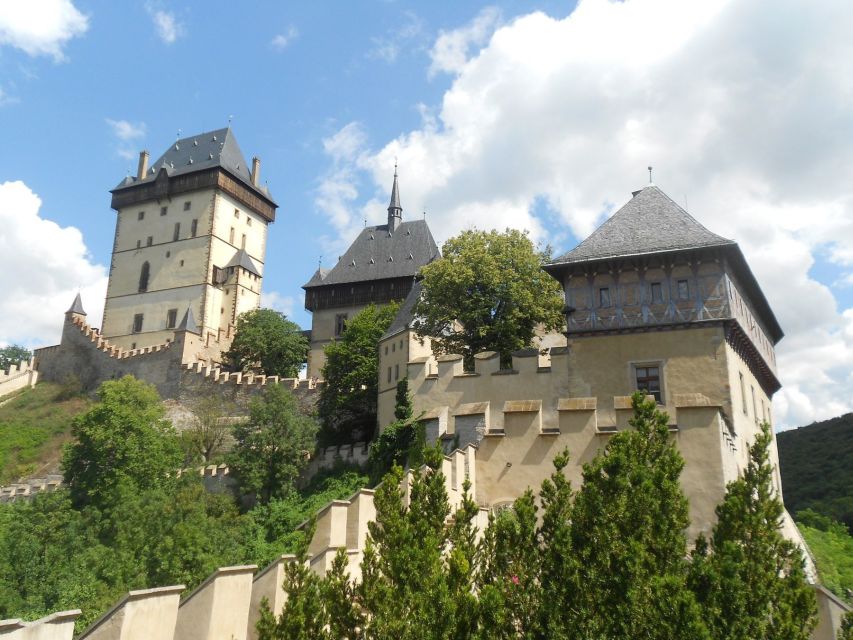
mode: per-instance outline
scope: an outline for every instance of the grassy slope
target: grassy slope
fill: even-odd
[[[851,602],[850,594],[853,590],[853,538],[846,531],[843,526],[837,525],[827,531],[800,524],[799,527],[814,557],[822,583],[840,597]]]
[[[89,406],[89,400],[80,396],[63,400],[59,399],[62,389],[60,385],[40,382],[35,388],[25,390],[0,405],[0,484],[6,484],[20,477],[42,474],[58,470],[62,445],[70,439],[71,419]]]

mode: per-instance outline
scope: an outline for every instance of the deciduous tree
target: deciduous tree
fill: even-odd
[[[228,459],[231,467],[243,491],[254,493],[261,503],[266,503],[272,498],[288,495],[294,489],[294,484],[315,446],[318,425],[314,419],[302,413],[292,392],[280,385],[268,385],[262,396],[253,400],[250,405],[248,420],[237,425],[234,430],[235,445]]]
[[[21,361],[28,362],[32,355],[32,352],[22,346],[13,344],[5,347],[0,348],[0,372],[7,371],[11,365],[18,365]]]
[[[545,330],[558,330],[564,323],[563,300],[559,283],[540,268],[549,259],[548,252],[537,251],[526,233],[508,229],[504,232],[466,231],[444,243],[441,258],[422,268],[423,292],[415,308],[417,332],[432,338],[433,350],[438,353],[458,353],[463,355],[469,369],[473,364],[473,355],[481,351],[499,351],[503,365],[509,364],[513,351],[531,346],[537,327],[541,325]]]
[[[284,314],[272,309],[257,309],[241,314],[237,319],[235,336],[230,348],[224,355],[226,362],[236,370],[245,371],[258,371],[267,375],[275,375],[287,377],[296,377],[302,364],[306,362],[309,344],[298,325],[288,319]]]
[[[375,431],[377,416],[378,372],[378,342],[390,325],[398,310],[398,303],[379,306],[369,305],[349,321],[340,339],[332,342],[325,349],[326,362],[322,372],[325,383],[321,390],[317,406],[318,413],[322,421],[321,445],[343,444],[362,439],[371,439]]]

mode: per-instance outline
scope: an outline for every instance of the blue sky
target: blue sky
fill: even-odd
[[[853,5],[825,0],[766,3],[755,0],[586,0],[582,2],[386,2],[335,3],[33,0],[0,5],[0,285],[0,342],[56,343],[61,313],[79,288],[91,318],[99,319],[115,223],[107,192],[136,167],[137,152],[146,147],[155,158],[176,138],[224,126],[229,120],[245,155],[262,158],[262,175],[280,206],[269,240],[264,286],[267,302],[309,327],[300,289],[319,261],[330,267],[361,225],[383,221],[395,158],[399,159],[404,217],[419,217],[424,210],[439,243],[463,228],[522,227],[558,253],[570,249],[647,180],[646,165],[655,165],[655,182],[711,230],[740,242],[787,335],[778,348],[783,390],[773,402],[779,424],[800,424],[853,409],[853,86]]]

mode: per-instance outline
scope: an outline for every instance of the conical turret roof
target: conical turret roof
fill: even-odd
[[[82,303],[81,296],[79,292],[78,292],[71,306],[66,313],[72,313],[82,315],[87,315],[83,308]]]

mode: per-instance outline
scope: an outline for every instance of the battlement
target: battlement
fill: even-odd
[[[160,344],[128,350],[122,349],[116,345],[112,345],[102,334],[98,328],[89,326],[80,316],[72,316],[69,321],[78,328],[82,335],[89,339],[90,342],[95,345],[97,349],[112,358],[121,359],[131,358],[139,356],[159,352],[171,348],[173,343],[169,341]]]
[[[324,381],[312,379],[289,378],[259,374],[223,371],[218,365],[212,365],[202,362],[186,363],[182,365],[186,371],[193,372],[213,383],[225,385],[264,387],[269,384],[280,384],[290,389],[306,392],[319,390]]]
[[[12,364],[7,371],[0,371],[0,398],[26,387],[31,387],[36,384],[38,377],[38,373],[34,368],[32,359],[29,361],[21,361],[17,364]]]
[[[369,442],[358,442],[356,443],[326,447],[318,450],[315,456],[313,456],[303,476],[305,480],[309,479],[321,470],[332,469],[339,463],[361,466],[367,465],[369,454]]]
[[[63,486],[62,480],[62,476],[57,474],[53,474],[40,478],[36,478],[30,479],[25,482],[11,484],[0,488],[0,503],[11,502],[22,499],[27,500],[41,493],[52,492]]]

